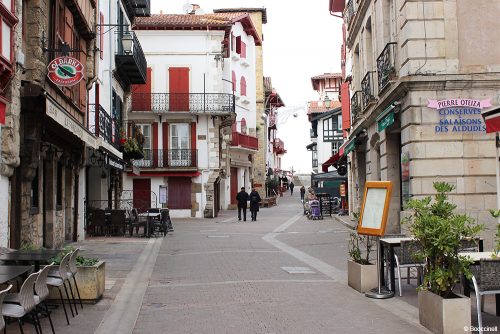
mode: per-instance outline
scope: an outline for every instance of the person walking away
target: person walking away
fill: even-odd
[[[305,188],[303,185],[300,189],[300,197],[302,202],[304,202],[305,192]]]
[[[249,196],[250,202],[251,221],[256,221],[257,213],[259,210],[259,202],[261,202],[261,198],[259,194],[255,189],[256,188],[252,188],[252,190]]]
[[[294,184],[292,180],[291,183],[290,182],[289,186],[291,192],[291,195],[293,195]]]
[[[241,191],[237,194],[236,199],[238,203],[238,221],[241,221],[241,213],[243,210],[243,220],[246,221],[246,219],[247,201],[249,200],[249,196],[247,192],[246,194],[245,187],[241,187]]]

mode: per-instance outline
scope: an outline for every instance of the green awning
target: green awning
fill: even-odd
[[[353,137],[346,145],[344,151],[344,155],[346,155],[350,153],[350,152],[354,150],[355,146],[355,141],[356,137]]]
[[[382,131],[386,128],[390,126],[394,123],[395,117],[394,108],[395,108],[394,104],[392,104],[384,110],[376,119],[378,127],[378,132]]]

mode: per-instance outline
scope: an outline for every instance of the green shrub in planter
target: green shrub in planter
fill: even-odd
[[[77,264],[77,266],[92,266],[99,262],[99,258],[86,258],[80,255],[78,255],[76,260]],[[66,246],[58,256],[54,257],[50,260],[50,262],[54,262],[54,265],[59,265],[63,257],[69,253],[73,252],[76,249],[72,246]]]
[[[470,262],[467,258],[458,255],[462,239],[469,238],[473,239],[483,229],[483,225],[476,224],[472,218],[465,214],[455,214],[456,205],[448,201],[448,193],[454,190],[454,185],[442,182],[435,182],[433,185],[437,193],[432,200],[430,196],[420,199],[414,199],[407,202],[406,208],[413,211],[412,215],[403,221],[409,225],[410,231],[421,245],[421,251],[417,253],[416,257],[425,261],[424,276],[424,282],[420,289],[428,290],[444,298],[450,298],[454,296],[452,292],[455,284],[459,282],[461,273],[471,279]]]

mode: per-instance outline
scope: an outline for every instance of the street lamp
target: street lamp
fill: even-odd
[[[127,55],[132,53],[133,41],[133,37],[130,32],[125,32],[122,37],[121,40],[123,49],[125,54],[127,54]]]
[[[327,96],[329,95],[326,95],[323,102],[324,102],[324,104],[326,108],[330,108],[331,104],[331,101],[329,97]]]

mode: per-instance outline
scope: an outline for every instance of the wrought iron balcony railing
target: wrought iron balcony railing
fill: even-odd
[[[114,147],[118,149],[120,145],[120,126],[118,122],[109,115],[106,111],[100,104],[98,109],[95,104],[89,104],[89,117],[88,128],[91,133],[93,133],[96,137],[100,137],[110,144]],[[96,112],[97,114],[97,125],[96,122]]]
[[[258,150],[258,138],[240,133],[238,132],[232,132],[232,137],[231,146],[238,146],[254,150]]]
[[[157,113],[172,112],[188,112],[200,114],[216,114],[227,115],[235,112],[234,94],[221,93],[132,93],[132,111],[149,111]]]
[[[365,76],[361,82],[363,108],[366,108],[370,102],[371,102],[375,99],[373,81],[373,72],[369,71]]]
[[[159,149],[155,150],[151,149],[143,149],[144,157],[143,159],[133,161],[133,166],[140,168],[168,168],[191,167],[197,167],[197,149]]]
[[[354,0],[349,0],[344,10],[344,13],[343,13],[346,23],[346,24],[348,27],[350,23],[355,14],[354,7]]]
[[[362,111],[362,97],[361,99],[362,92],[360,91],[356,91],[351,98],[351,112],[352,124],[354,124],[359,117]]]
[[[150,0],[122,0],[127,15],[131,21],[134,21],[134,17],[139,16],[137,17],[146,16],[150,16]]]
[[[378,88],[379,94],[383,91],[388,84],[390,79],[394,77],[396,72],[395,69],[395,49],[396,43],[392,42],[387,44],[377,59],[377,68],[378,84]]]
[[[115,56],[115,62],[116,66],[115,71],[118,78],[124,85],[137,84],[145,84],[146,82],[147,62],[141,45],[137,37],[133,31],[119,31],[116,33],[117,39],[116,37],[117,46]],[[131,35],[133,39],[133,43],[132,52],[123,49],[123,37],[128,35],[127,34]]]

